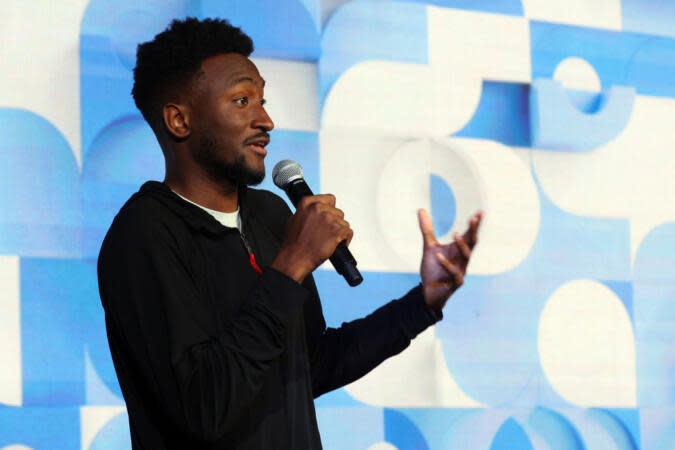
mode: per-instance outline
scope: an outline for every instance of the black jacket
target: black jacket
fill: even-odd
[[[340,329],[326,329],[319,298],[311,275],[300,285],[280,272],[267,268],[279,250],[287,217],[292,214],[283,200],[270,192],[243,188],[239,195],[242,230],[263,273],[259,274],[250,263],[248,252],[237,229],[224,227],[202,209],[180,198],[162,183],[148,182],[127,202],[116,217],[102,245],[98,263],[99,290],[105,311],[110,349],[129,414],[133,449],[321,449],[313,402],[313,398],[358,379],[387,358],[407,348],[411,339],[438,319],[424,302],[418,286],[401,299],[389,303],[365,318],[341,325]]]

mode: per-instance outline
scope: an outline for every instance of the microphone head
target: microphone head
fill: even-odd
[[[303,172],[301,166],[296,162],[292,160],[282,160],[277,163],[273,169],[272,178],[276,186],[282,189],[285,189],[286,185],[294,180],[303,178]]]

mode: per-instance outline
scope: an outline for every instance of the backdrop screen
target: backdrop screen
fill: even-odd
[[[416,338],[408,349],[358,381],[316,399],[319,426],[325,449],[675,449],[675,167],[675,2],[663,0],[446,0],[413,1],[319,0],[7,0],[0,2],[0,360],[0,449],[130,449],[128,418],[110,356],[96,280],[96,259],[103,238],[120,205],[147,180],[164,178],[164,160],[154,136],[130,96],[136,45],[163,30],[174,17],[225,17],[253,37],[256,48],[252,58],[267,82],[268,111],[275,123],[262,187],[280,193],[268,176],[277,160],[298,160],[312,189],[335,194],[355,232],[351,247],[366,281],[352,289],[327,265],[314,272],[329,327],[359,318],[418,284],[422,241],[415,215],[417,208],[430,209],[437,235],[448,242],[478,208],[486,214],[465,284],[447,303],[442,321]]]

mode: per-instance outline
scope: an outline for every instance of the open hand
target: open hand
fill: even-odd
[[[450,295],[463,284],[465,274],[472,251],[477,242],[478,229],[484,212],[480,211],[471,217],[468,228],[462,236],[455,232],[453,243],[443,245],[438,242],[435,235],[431,218],[426,210],[420,209],[418,213],[418,219],[424,242],[423,254],[420,271],[423,286],[423,290],[426,303],[437,312],[441,311]]]

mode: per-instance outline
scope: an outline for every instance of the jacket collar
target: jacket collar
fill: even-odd
[[[215,235],[238,230],[234,228],[224,226],[206,211],[180,197],[165,184],[157,181],[148,181],[141,186],[137,195],[143,196],[147,195],[156,199],[185,221],[188,226],[196,230]],[[238,201],[239,199],[239,207],[242,223],[245,223],[245,208],[247,188],[244,186],[239,188]]]

